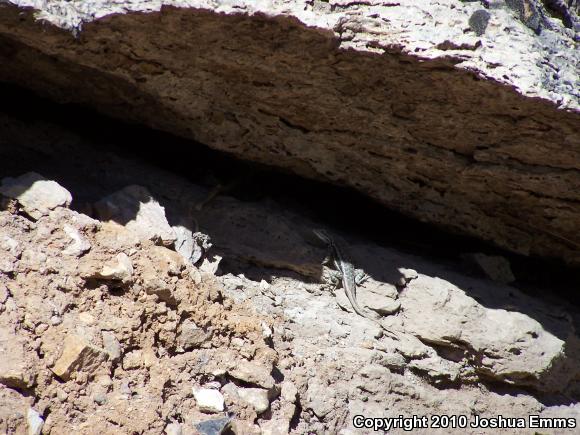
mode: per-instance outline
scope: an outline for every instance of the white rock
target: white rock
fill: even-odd
[[[102,199],[95,204],[95,209],[101,220],[114,221],[125,225],[125,227],[138,235],[140,239],[158,242],[166,246],[173,244],[176,239],[174,231],[169,224],[165,215],[165,209],[154,199],[146,188],[136,185],[132,185]]]
[[[130,259],[127,255],[123,253],[118,253],[114,259],[106,263],[101,270],[97,275],[99,277],[105,279],[117,280],[126,281],[131,279],[133,272],[133,268],[132,263]]]
[[[174,423],[170,423],[165,427],[165,431],[164,429],[166,435],[182,435],[183,432],[181,424],[176,422],[172,422]]]
[[[35,409],[29,408],[27,411],[27,424],[28,428],[27,433],[29,435],[40,435],[44,424],[44,421],[40,415]]]
[[[264,389],[258,388],[238,388],[237,393],[240,399],[244,402],[252,406],[252,407],[256,412],[258,414],[265,412],[269,407],[268,391]]]
[[[69,191],[64,188],[54,181],[48,180],[38,173],[30,172],[15,178],[8,177],[3,179],[0,188],[0,193],[6,196],[17,200],[20,204],[25,212],[33,218],[38,219],[43,216],[48,215],[50,211],[58,207],[68,207],[72,200],[72,196]]]
[[[193,394],[196,401],[199,409],[203,412],[215,413],[224,411],[224,398],[222,394],[218,391],[213,389],[199,388],[193,388]]]
[[[91,246],[88,240],[75,228],[68,224],[64,224],[64,231],[72,240],[71,244],[66,248],[62,251],[66,255],[77,256],[77,257],[90,250]]]
[[[212,257],[214,261],[211,261],[206,258],[205,257],[203,261],[199,268],[200,272],[215,275],[218,269],[220,263],[222,259],[222,257],[218,255],[216,255]]]

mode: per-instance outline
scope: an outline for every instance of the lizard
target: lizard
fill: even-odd
[[[322,229],[313,229],[314,234],[326,244],[329,250],[329,255],[322,261],[323,265],[332,264],[335,270],[331,272],[329,281],[336,287],[341,283],[354,311],[359,315],[372,321],[378,325],[392,336],[398,339],[395,332],[391,331],[386,328],[372,316],[364,311],[357,302],[356,295],[357,286],[365,282],[370,277],[364,271],[356,269],[351,261],[346,256],[343,247],[332,238],[326,230]]]

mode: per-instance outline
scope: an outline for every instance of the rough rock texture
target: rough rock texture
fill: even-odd
[[[353,416],[390,417],[437,414],[494,417],[500,415],[527,419],[531,415],[580,421],[580,319],[574,306],[533,298],[514,287],[466,276],[454,265],[443,265],[344,235],[354,261],[372,277],[358,290],[360,304],[383,314],[382,323],[399,333],[398,341],[387,336],[377,324],[354,314],[339,290],[336,297],[321,288],[320,279],[324,249],[308,238],[311,228],[323,225],[271,201],[245,202],[221,195],[194,214],[200,228],[210,236],[213,246],[196,266],[158,238],[142,237],[128,218],[104,222],[60,206],[35,221],[16,205],[0,211],[0,258],[8,259],[0,274],[0,349],[15,349],[9,358],[0,360],[0,431],[8,433],[75,433],[214,434],[229,426],[236,435],[256,434],[355,433]],[[92,191],[95,201],[107,197],[112,207],[127,203],[126,186],[142,184],[164,215],[151,222],[154,231],[190,218],[191,205],[204,200],[208,192],[172,174],[92,148],[49,125],[15,124],[25,138],[36,128],[43,133],[22,145],[37,150],[52,142],[59,151],[53,159],[39,159],[23,172],[34,170],[51,179],[44,169],[58,173],[71,182],[58,181],[76,200]],[[470,427],[443,430],[439,433],[473,434],[498,433]],[[135,196],[127,209],[139,213],[140,196]],[[66,250],[80,239],[86,249]],[[574,434],[575,429],[549,430],[555,434]],[[111,177],[101,177],[99,171],[105,162]],[[508,433],[530,434],[530,427]],[[408,433],[401,429],[389,433]]]
[[[471,2],[444,0],[386,2],[378,0],[286,1],[237,1],[109,2],[16,0],[0,6],[0,80],[24,85],[59,101],[86,103],[103,112],[191,138],[240,157],[280,167],[308,177],[350,186],[405,214],[490,241],[518,253],[554,257],[580,265],[580,192],[579,83],[577,67],[580,57],[574,36],[575,15],[556,13],[565,23],[549,14],[561,7],[530,0]],[[37,13],[27,13],[13,5],[36,7]],[[48,21],[70,31],[56,29]]]

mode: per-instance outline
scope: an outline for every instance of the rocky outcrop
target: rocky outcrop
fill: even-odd
[[[219,197],[197,214],[200,224],[219,244],[226,262],[244,264],[244,273],[204,272],[203,263],[197,266],[155,237],[156,244],[129,219],[99,221],[59,205],[37,219],[27,215],[16,197],[9,197],[16,203],[11,210],[0,210],[0,258],[10,258],[10,268],[0,271],[0,430],[7,433],[61,434],[66,432],[181,433],[218,434],[230,427],[235,434],[340,433],[358,428],[355,416],[391,417],[442,414],[460,416],[469,421],[501,415],[516,418],[558,418],[567,425],[580,419],[580,344],[577,313],[557,303],[543,303],[512,287],[470,277],[419,258],[358,241],[349,244],[354,263],[363,265],[371,277],[357,290],[360,303],[382,315],[381,321],[397,332],[396,339],[385,335],[378,324],[353,312],[342,291],[323,292],[318,282],[323,249],[302,239],[313,223],[280,207]],[[136,171],[115,171],[133,179],[147,173],[160,192],[133,185],[105,198],[109,208],[124,205],[138,214],[143,205],[156,203],[157,219],[148,221],[150,231],[163,231],[167,225],[165,209],[174,216],[188,212],[192,197],[202,197],[208,193],[182,180],[143,167]],[[36,204],[44,193],[34,183],[50,181],[38,174],[16,178],[30,181],[31,188],[23,198]],[[87,242],[87,250],[66,250],[78,241],[69,235],[71,227]],[[463,427],[452,433],[481,433],[481,428]],[[388,314],[379,308],[390,300],[395,307]],[[110,169],[128,168],[128,162],[118,161]],[[56,192],[66,190],[52,180],[48,185]],[[219,263],[218,257],[208,253],[204,260]],[[108,267],[120,273],[102,273]]]
[[[518,253],[558,258],[575,265],[580,264],[580,157],[578,75],[576,67],[580,56],[574,39],[575,11],[556,12],[565,22],[551,16],[541,2],[524,0],[504,2],[408,1],[211,1],[164,2],[165,8],[154,2],[76,2],[17,0],[0,6],[0,80],[29,87],[58,101],[87,104],[107,114],[169,131],[243,158],[287,169],[303,176],[349,186],[405,214],[466,234],[476,236]]]

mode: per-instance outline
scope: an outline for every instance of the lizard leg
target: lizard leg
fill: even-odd
[[[371,277],[362,270],[358,269],[355,272],[355,281],[356,285],[360,285],[367,281],[367,280]]]

